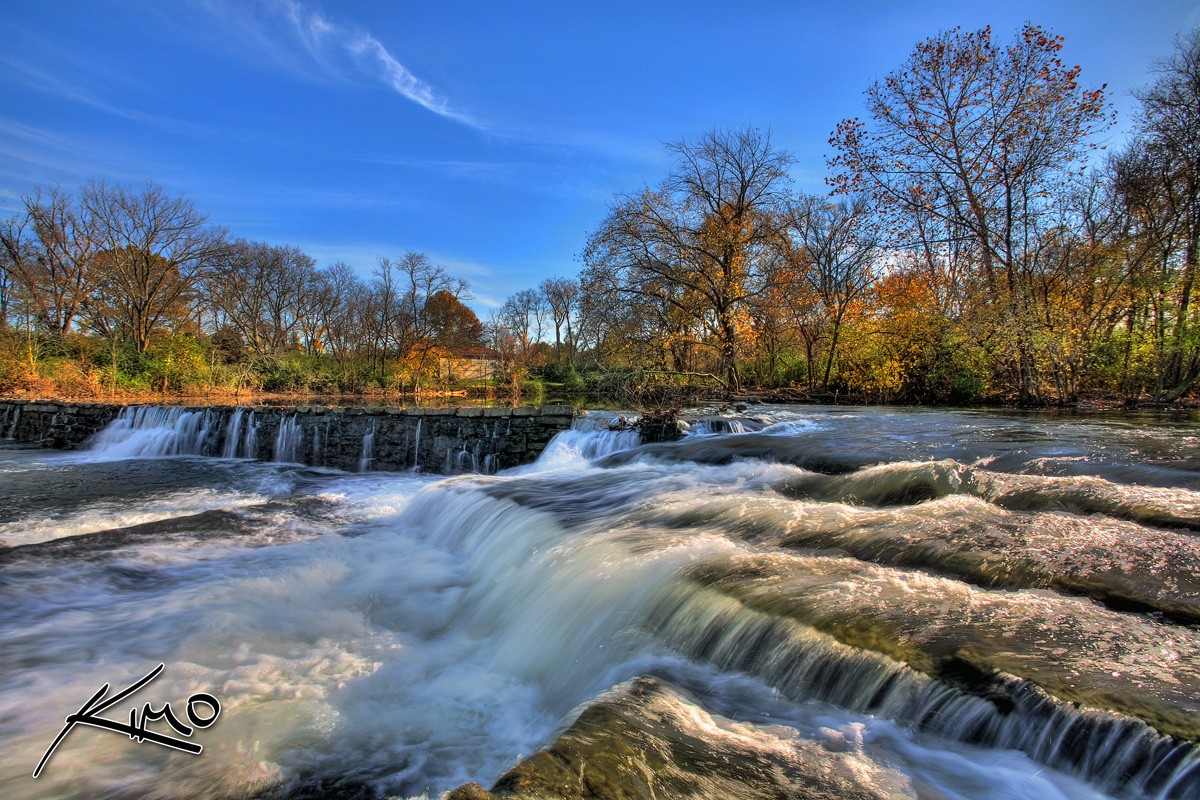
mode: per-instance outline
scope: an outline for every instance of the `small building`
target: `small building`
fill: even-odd
[[[442,357],[439,372],[447,382],[462,381],[494,381],[500,365],[500,354],[496,351],[481,345],[471,345],[454,349]]]

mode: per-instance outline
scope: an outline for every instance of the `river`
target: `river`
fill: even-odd
[[[565,731],[586,704],[638,676],[652,676],[695,735],[783,753],[801,771],[835,769],[838,781],[809,795],[835,797],[847,782],[866,796],[929,798],[1196,798],[1200,784],[1200,424],[1179,417],[1078,418],[1002,412],[763,406],[696,424],[681,442],[639,445],[635,433],[605,430],[611,415],[595,412],[552,441],[537,463],[496,475],[354,474],[283,462],[138,454],[129,437],[152,436],[159,454],[170,431],[119,430],[84,452],[0,448],[0,796],[11,798],[435,797],[471,780],[486,786]],[[69,716],[105,685],[126,687],[162,663],[162,675],[109,717],[120,720],[141,703],[171,704],[182,721],[187,699],[203,691],[219,701],[219,719],[189,737],[205,747],[198,756],[95,727],[76,726],[34,780],[32,772]]]

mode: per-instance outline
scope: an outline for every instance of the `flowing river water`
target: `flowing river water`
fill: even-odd
[[[1073,418],[974,411],[753,407],[737,417],[699,423],[679,442],[639,445],[636,434],[606,430],[604,414],[591,414],[554,440],[535,464],[499,475],[351,474],[287,463],[178,455],[186,429],[153,416],[109,430],[88,452],[0,449],[0,797],[436,797],[470,780],[487,785],[561,734],[589,702],[638,676],[654,676],[676,726],[716,747],[758,748],[813,771],[809,795],[938,798],[1198,798],[1200,779],[1200,425],[1187,418]],[[198,757],[88,726],[72,730],[35,781],[31,774],[65,720],[106,683],[125,688],[161,662],[166,668],[136,702],[171,703],[181,717],[187,697],[203,691],[220,700],[220,718],[193,736],[205,749]]]

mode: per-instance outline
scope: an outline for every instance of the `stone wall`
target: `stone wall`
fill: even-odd
[[[95,403],[66,403],[43,401],[0,401],[0,439],[13,439],[18,442],[39,444],[43,446],[64,449],[74,449],[80,447],[95,433],[116,418],[122,407],[118,405]]]
[[[228,438],[235,437],[236,455],[264,460],[283,460],[356,471],[362,468],[396,471],[417,468],[428,473],[491,472],[534,461],[555,434],[570,428],[575,411],[569,406],[506,408],[435,408],[225,407],[184,407],[158,415],[158,424],[177,424],[181,436],[191,436],[177,451],[207,456],[228,453]],[[32,401],[0,401],[0,437],[65,449],[87,447],[90,437],[116,419],[124,408],[118,405]],[[187,426],[182,423],[189,416],[203,424]]]

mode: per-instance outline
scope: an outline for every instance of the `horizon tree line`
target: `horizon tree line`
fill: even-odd
[[[995,42],[990,29],[947,31],[918,43],[905,63],[867,88],[865,117],[840,121],[831,135],[827,196],[795,192],[790,173],[795,158],[772,144],[769,130],[716,130],[666,145],[675,162],[660,182],[617,197],[583,246],[579,276],[557,276],[515,293],[482,321],[467,307],[469,285],[418,251],[380,260],[368,276],[339,262],[322,268],[298,247],[242,240],[211,224],[190,202],[149,183],[142,191],[90,182],[74,196],[58,188],[38,188],[23,198],[24,212],[0,225],[0,315],[10,364],[75,353],[77,363],[144,382],[181,385],[206,367],[209,381],[277,388],[352,389],[370,385],[414,390],[446,379],[439,365],[450,355],[488,350],[501,382],[517,385],[532,372],[567,382],[610,374],[701,376],[734,392],[750,387],[796,387],[813,394],[844,392],[885,400],[959,402],[991,397],[1026,403],[1068,402],[1089,394],[1170,401],[1189,393],[1200,380],[1200,319],[1193,297],[1200,237],[1200,29],[1180,37],[1140,99],[1133,135],[1123,149],[1102,155],[1102,136],[1115,122],[1103,89],[1081,85],[1081,69],[1062,61],[1063,38],[1028,24],[1008,43]]]

